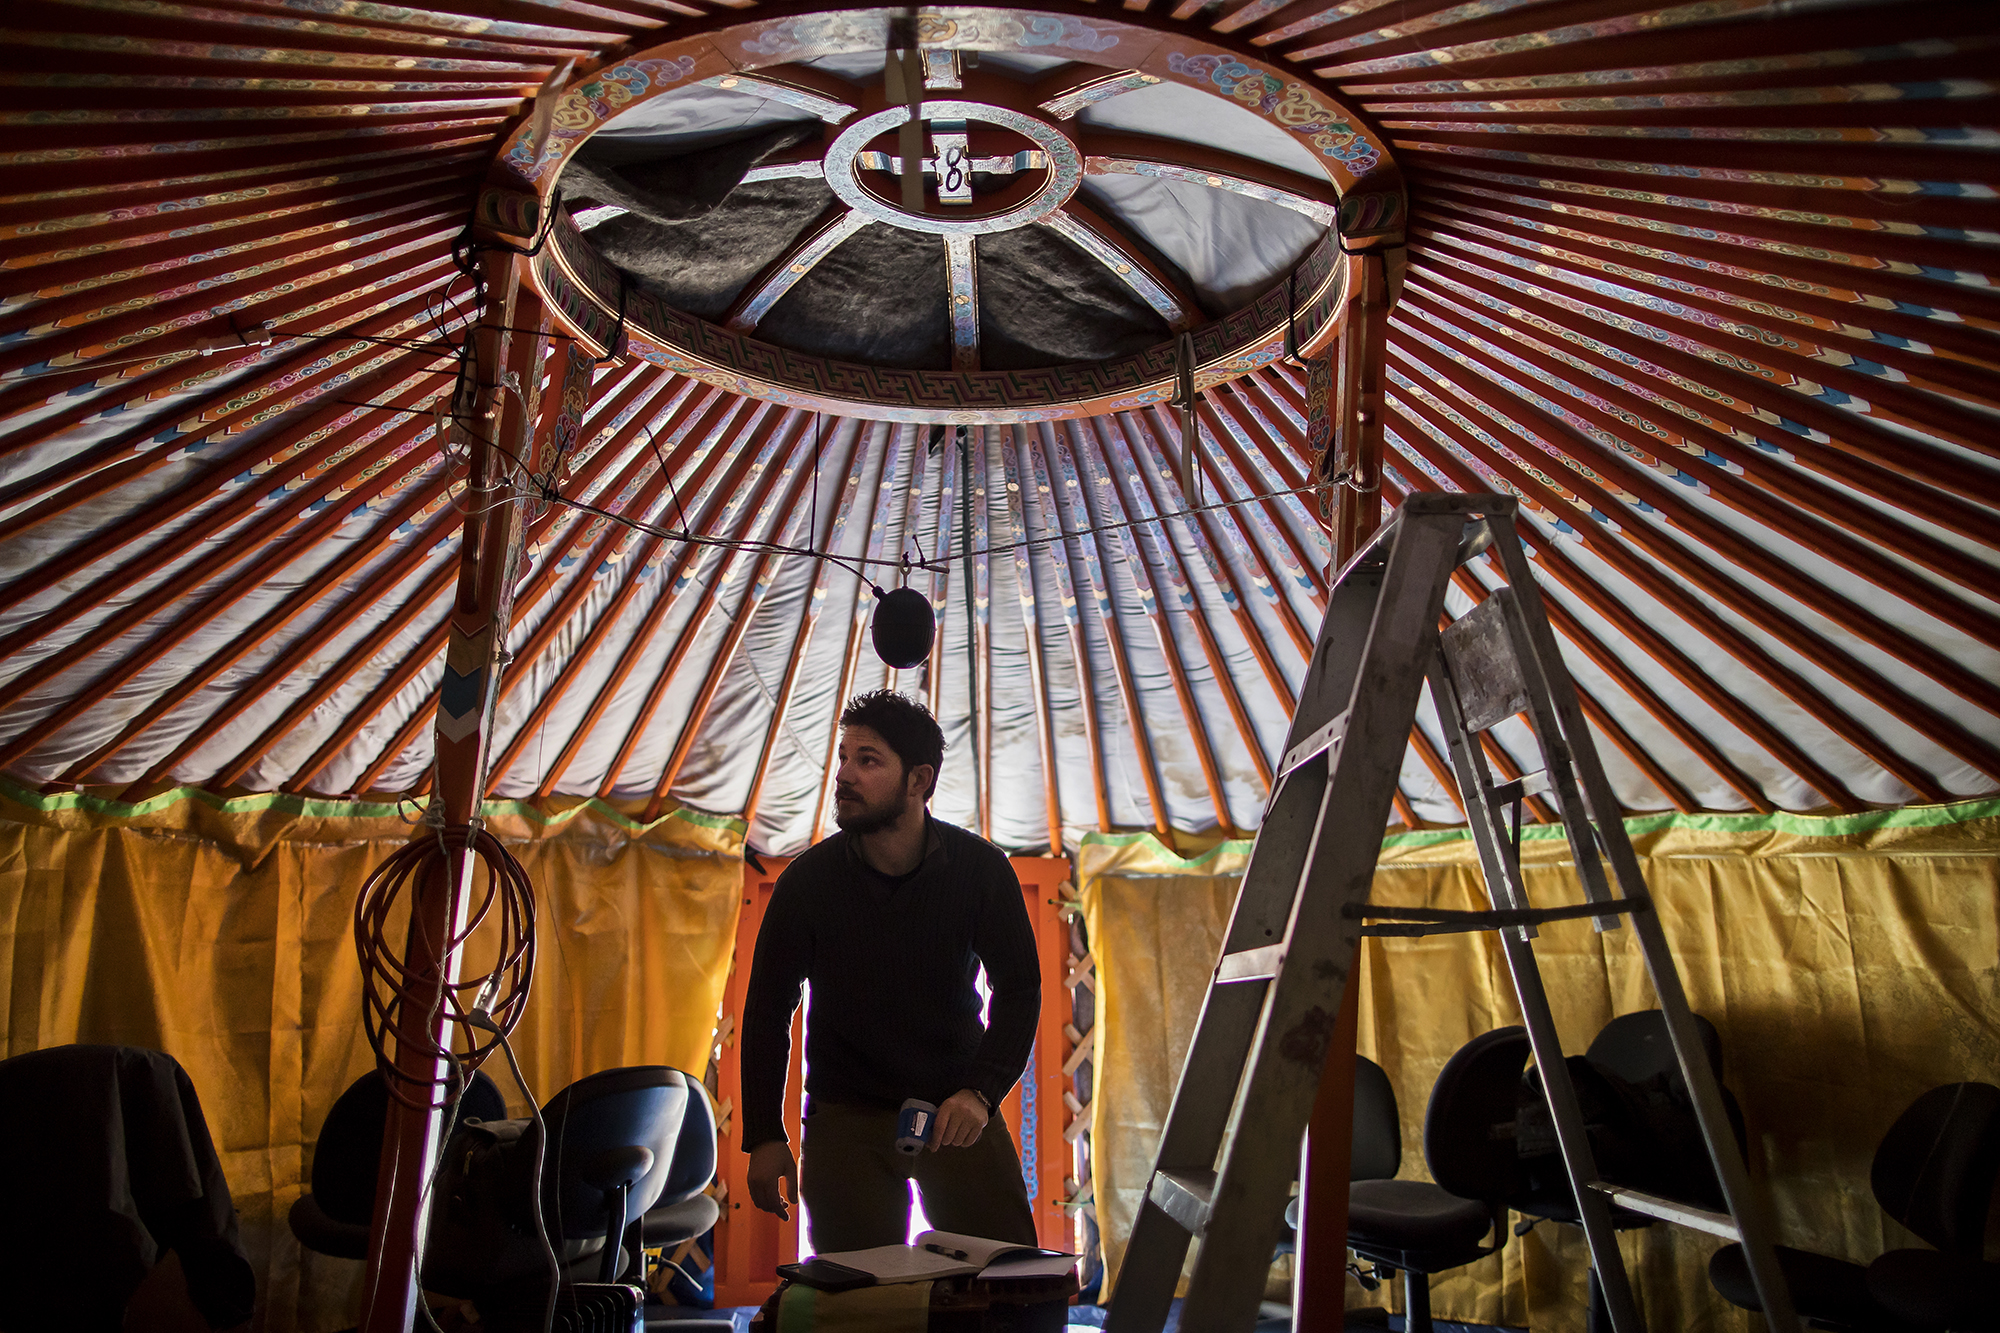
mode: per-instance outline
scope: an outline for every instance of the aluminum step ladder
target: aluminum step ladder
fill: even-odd
[[[1752,1190],[1678,974],[1549,626],[1515,527],[1516,501],[1503,495],[1414,495],[1337,576],[1284,753],[1118,1276],[1106,1328],[1115,1333],[1159,1333],[1192,1242],[1200,1241],[1180,1326],[1184,1333],[1241,1333],[1252,1328],[1360,935],[1499,930],[1614,1333],[1639,1333],[1642,1328],[1612,1227],[1612,1205],[1741,1241],[1771,1330],[1797,1333],[1796,1317],[1772,1247],[1773,1225],[1763,1198]],[[1729,1213],[1716,1213],[1605,1182],[1596,1170],[1532,948],[1537,924],[1588,915],[1600,931],[1632,921]],[[1368,906],[1382,835],[1426,679],[1442,722],[1494,910],[1473,912]],[[1539,794],[1559,811],[1587,902],[1546,909],[1530,905],[1519,866],[1519,806]],[[1494,781],[1478,733],[1525,713],[1544,765],[1514,782]],[[1456,567],[1489,552],[1507,582],[1440,633],[1446,588]],[[1367,918],[1403,923],[1364,927]]]

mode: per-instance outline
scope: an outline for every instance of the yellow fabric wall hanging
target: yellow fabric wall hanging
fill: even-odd
[[[312,1143],[333,1100],[374,1061],[361,1030],[351,913],[364,876],[413,834],[394,806],[272,795],[227,799],[184,790],[136,803],[34,793],[0,781],[0,993],[8,1055],[74,1042],[139,1045],[168,1051],[189,1070],[216,1142],[259,1279],[258,1329],[314,1333],[351,1326],[361,1264],[301,1252],[284,1220],[309,1177]],[[528,1012],[513,1039],[531,1088],[543,1100],[590,1071],[661,1062],[700,1075],[706,1067],[741,898],[740,822],[678,811],[642,826],[600,802],[564,801],[541,807],[490,801],[486,824],[524,864],[538,895],[539,955]],[[527,1106],[500,1055],[485,1068],[520,1114]]]
[[[2000,1081],[2000,800],[1843,816],[1653,816],[1626,821],[1694,1008],[1717,1024],[1725,1050],[1724,1081],[1744,1104],[1753,1171],[1771,1182],[1783,1242],[1859,1260],[1918,1240],[1882,1215],[1868,1188],[1868,1166],[1882,1133],[1921,1090],[1956,1080]],[[1183,861],[1148,835],[1088,836],[1076,862],[1101,987],[1093,1127],[1095,1190],[1107,1264],[1116,1272],[1250,844],[1226,843],[1198,861]],[[1498,940],[1481,934],[1364,940],[1357,1046],[1390,1074],[1403,1118],[1404,1177],[1423,1178],[1421,1127],[1430,1088],[1447,1058],[1470,1037],[1520,1020]],[[1544,1224],[1494,1257],[1432,1281],[1437,1316],[1547,1330],[1583,1329],[1587,1251],[1575,1230]],[[1536,947],[1566,1051],[1579,1054],[1609,1018],[1655,1005],[1630,929],[1600,935],[1584,920],[1545,927]],[[1648,1327],[1749,1332],[1752,1318],[1721,1300],[1706,1283],[1705,1262],[1720,1240],[1660,1225],[1621,1238]],[[1457,908],[1486,906],[1473,846],[1462,829],[1389,836],[1372,892],[1376,903]],[[1528,828],[1523,845],[1530,892],[1540,906],[1582,900],[1559,828]],[[1367,1297],[1350,1280],[1349,1305],[1390,1301],[1388,1289]]]

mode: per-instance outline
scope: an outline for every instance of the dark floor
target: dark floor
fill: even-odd
[[[715,1310],[671,1309],[664,1311],[658,1306],[648,1306],[648,1329],[669,1328],[676,1319],[733,1319],[737,1333],[746,1333],[757,1307],[751,1306]],[[1368,1308],[1349,1312],[1345,1324],[1351,1330],[1388,1330],[1392,1333],[1403,1333],[1403,1317]],[[1103,1327],[1107,1309],[1094,1305],[1079,1305],[1072,1308],[1067,1325],[1070,1329]],[[1528,1333],[1524,1330],[1437,1319],[1433,1322],[1436,1333]],[[1275,1315],[1258,1320],[1254,1333],[1290,1333],[1291,1323],[1288,1315]],[[1162,1333],[1177,1333],[1182,1302],[1175,1300]]]
[[[1353,1330],[1387,1329],[1394,1333],[1401,1333],[1404,1326],[1402,1315],[1392,1315],[1375,1308],[1366,1308],[1348,1312],[1344,1327]],[[1524,1330],[1436,1319],[1432,1322],[1436,1333],[1528,1333]],[[1072,1308],[1068,1323],[1069,1328],[1102,1328],[1107,1312],[1102,1306],[1079,1305]],[[1255,1325],[1256,1333],[1290,1333],[1291,1325],[1289,1314],[1281,1307],[1266,1305],[1266,1316]],[[1173,1303],[1162,1333],[1177,1333],[1182,1304],[1177,1298]]]
[[[648,1330],[671,1329],[674,1323],[684,1320],[718,1320],[726,1318],[733,1321],[736,1333],[747,1333],[750,1321],[760,1307],[748,1306],[707,1310],[682,1307],[666,1307],[649,1303],[646,1307],[646,1326]]]

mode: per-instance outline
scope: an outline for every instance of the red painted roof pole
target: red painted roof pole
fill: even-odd
[[[1337,491],[1331,526],[1332,562],[1327,583],[1380,526],[1383,433],[1382,394],[1389,299],[1384,251],[1372,248],[1349,257],[1347,310],[1331,356],[1330,374],[1314,377],[1331,399],[1308,413],[1329,421],[1332,428],[1321,476],[1345,476]],[[1342,1001],[1302,1154],[1294,1304],[1301,1333],[1339,1333],[1343,1323],[1349,1165],[1351,1154],[1357,968]]]
[[[514,465],[494,444],[512,448],[529,436],[542,379],[540,338],[509,336],[510,327],[546,327],[547,316],[538,298],[520,292],[515,255],[496,247],[478,257],[484,294],[470,372],[478,397],[472,416],[455,417],[453,430],[469,459],[464,520],[457,591],[451,611],[445,675],[437,710],[434,808],[448,826],[472,825],[480,813],[489,740],[523,539],[522,508],[512,503]],[[371,1229],[362,1329],[367,1333],[404,1333],[412,1327],[418,1293],[416,1258],[426,1219],[425,1181],[445,1130],[442,1100],[416,1110],[391,1097]],[[429,1055],[445,1042],[442,989],[456,977],[457,958],[437,945],[454,935],[469,888],[473,859],[461,852],[416,888],[404,953],[411,981],[432,999],[399,1005],[393,1059],[410,1085],[444,1085],[443,1062]],[[503,391],[506,369],[518,376],[519,394]]]

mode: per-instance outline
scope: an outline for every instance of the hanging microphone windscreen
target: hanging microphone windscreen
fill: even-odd
[[[913,588],[903,587],[889,591],[880,598],[873,615],[872,630],[873,645],[879,658],[893,669],[910,669],[924,662],[929,655],[935,631],[934,610],[928,600]]]

